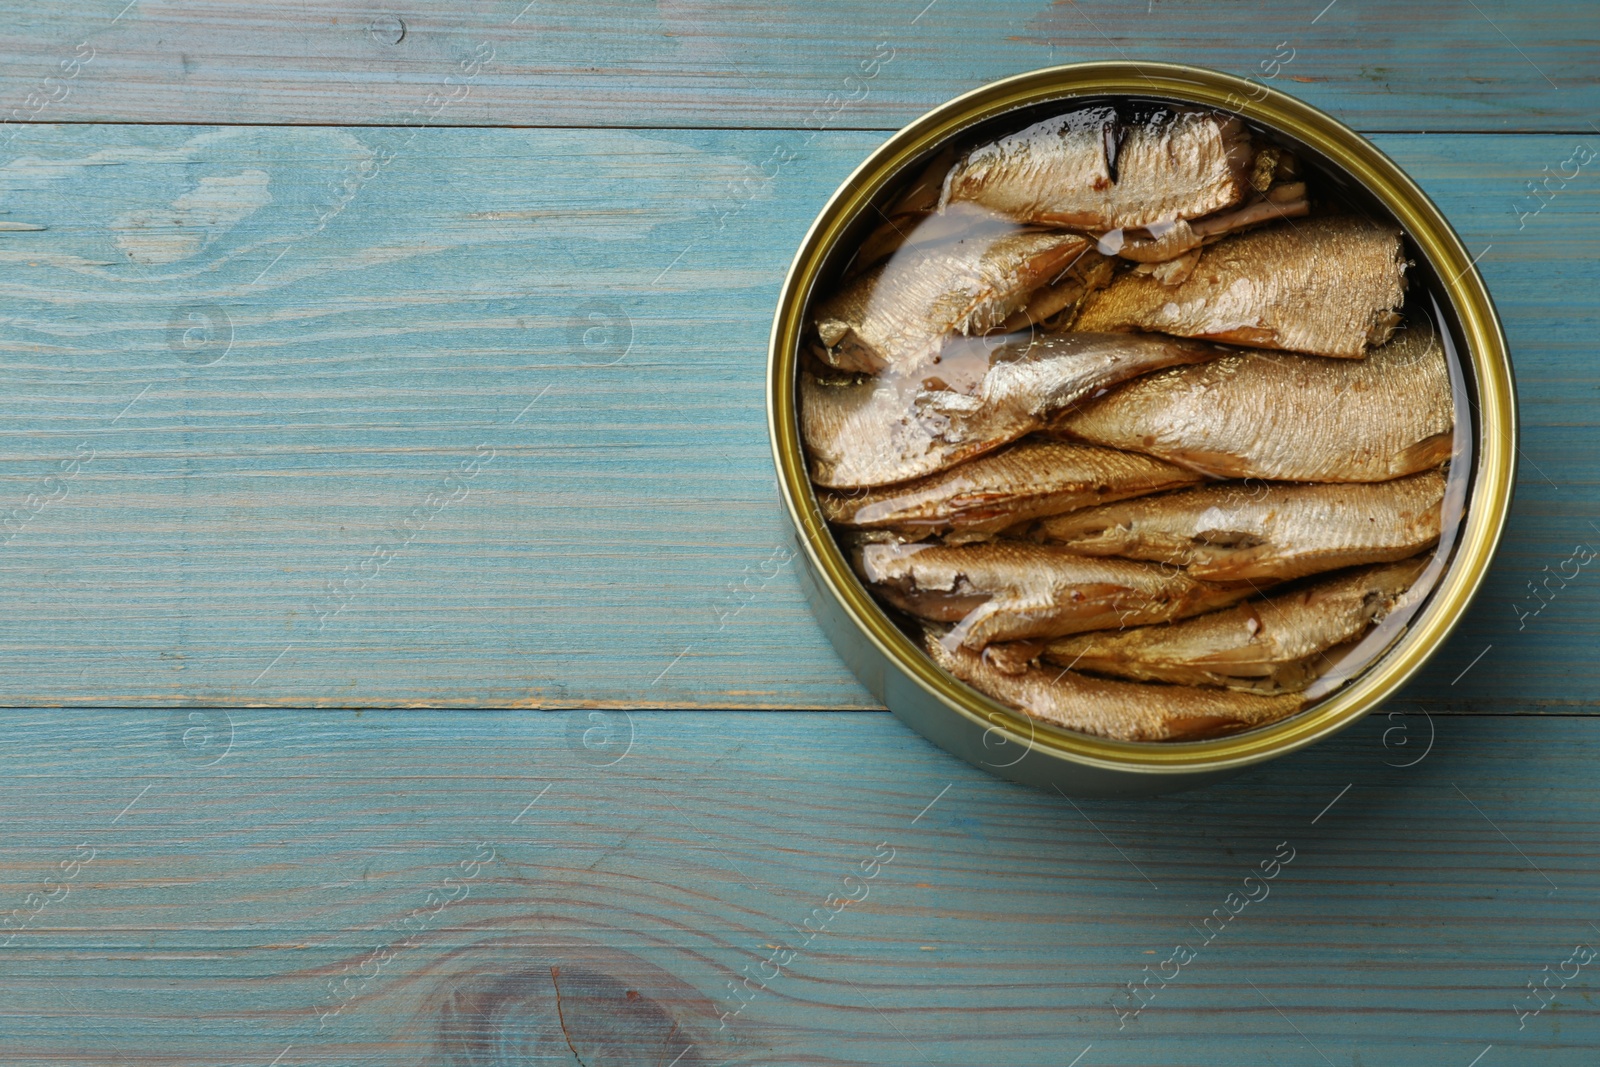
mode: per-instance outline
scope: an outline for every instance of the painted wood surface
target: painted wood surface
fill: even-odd
[[[1528,193],[1595,131],[1594,5],[1498,1],[1249,5],[1212,0],[778,5],[469,2],[410,12],[360,0],[292,5],[231,0],[0,0],[0,590],[0,704],[11,705],[0,750],[0,1060],[11,1065],[719,1065],[1588,1065],[1599,1042],[1595,755],[1600,599],[1588,568],[1549,599],[1528,589],[1600,534],[1595,175],[1587,168],[1543,201]],[[1502,560],[1463,630],[1394,710],[1306,752],[1209,789],[1151,802],[1070,801],[1000,782],[935,750],[883,713],[591,710],[536,714],[528,708],[851,709],[872,706],[818,633],[787,567],[760,406],[764,340],[780,275],[813,212],[882,134],[958,91],[1050,61],[1176,59],[1266,77],[1364,129],[1432,133],[1377,138],[1436,197],[1476,254],[1507,322],[1522,390],[1524,475]],[[516,711],[397,711],[394,705],[522,705]],[[782,146],[796,158],[768,180],[759,166]]]
[[[1600,946],[1593,719],[1456,716],[1376,718],[1315,749],[1202,791],[1137,802],[1077,801],[1004,783],[941,754],[885,714],[48,711],[10,713],[1,759],[0,1040],[6,1065],[473,1065],[857,1064],[888,1065],[1439,1065],[1502,1065],[1587,1066],[1600,1039],[1595,962],[1572,962],[1575,945]],[[1168,964],[1179,944],[1195,956]]]
[[[871,132],[240,128],[57,126],[24,129],[0,171],[0,218],[43,229],[0,234],[0,500],[8,510],[0,570],[12,609],[0,617],[0,700],[15,704],[256,704],[847,708],[872,706],[815,626],[787,565],[788,527],[778,509],[763,415],[764,350],[775,293],[792,251],[821,201],[882,136]],[[1590,573],[1544,586],[1578,543],[1600,543],[1600,458],[1596,457],[1597,185],[1587,170],[1542,202],[1523,186],[1600,136],[1379,136],[1457,224],[1496,296],[1515,355],[1525,424],[1522,481],[1505,548],[1475,611],[1412,695],[1428,707],[1473,710],[1589,709],[1600,696],[1600,580]],[[770,180],[758,168],[780,147],[797,157]]]
[[[1402,7],[1359,0],[1310,0],[1273,4],[1204,0],[937,0],[735,3],[700,0],[599,0],[571,5],[539,0],[485,0],[407,7],[385,0],[285,3],[244,0],[3,0],[0,14],[0,118],[51,121],[624,126],[897,127],[938,102],[999,77],[1054,63],[1117,59],[1197,63],[1253,77],[1281,79],[1294,92],[1366,130],[1589,131],[1600,106],[1594,57],[1600,14],[1589,0],[1413,0]],[[882,43],[893,61],[864,68]]]

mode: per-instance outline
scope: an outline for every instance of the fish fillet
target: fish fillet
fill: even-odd
[[[1164,108],[1125,126],[1111,107],[1090,107],[1045,120],[973,150],[955,164],[945,181],[939,208],[969,201],[1015,220],[1103,231],[1197,218],[1239,203],[1252,191],[1250,181],[1254,152],[1248,133],[1237,118],[1202,110]]]
[[[1250,583],[1211,583],[1192,578],[1180,569],[1118,559],[1098,559],[1074,554],[1060,547],[1005,541],[959,545],[873,543],[862,546],[857,556],[857,569],[872,589],[898,609],[927,620],[957,623],[946,640],[977,649],[996,641],[1058,636],[1096,629],[1125,627],[1182,618],[1238,602],[1255,591]]]
[[[1262,353],[1237,355],[1200,366],[1171,369],[1143,377],[1058,422],[1057,428],[1074,438],[1113,447],[1136,450],[1216,476],[1300,481],[1377,482],[1436,467],[1452,454],[1454,409],[1448,369],[1440,339],[1428,329],[1412,326],[1360,361]]]
[[[1409,558],[1439,540],[1446,478],[1442,471],[1434,470],[1390,481],[1348,484],[1293,484],[1235,483],[1212,485],[1057,515],[1038,522],[1034,535],[1080,554],[1161,561],[1185,568],[1192,576],[1214,580],[1289,579],[1349,566]]]
[[[1370,625],[1386,616],[1427,565],[1426,556],[1345,573],[1293,591],[1170,624],[1054,639],[1041,650],[1044,660],[1074,669],[1138,680],[1214,686],[1259,693],[1299,692],[1324,672],[1329,661],[1325,653],[1362,635]],[[989,647],[990,659],[1005,670],[1003,645]]]
[[[822,513],[829,522],[850,527],[891,529],[922,534],[945,532],[990,533],[1035,518],[1193,484],[1202,477],[1184,468],[1135,453],[1042,439],[1032,439],[903,485],[860,491],[822,491],[817,494]]]
[[[959,680],[1042,721],[1084,733],[1119,741],[1194,741],[1278,722],[1299,710],[1305,702],[1297,693],[1266,696],[1214,688],[1146,684],[1092,678],[1056,668],[1029,667],[1016,674],[1002,671],[986,660],[985,655],[965,648],[949,648],[931,631],[924,644],[935,662]]]
[[[1384,343],[1393,331],[1404,296],[1406,263],[1399,229],[1353,217],[1325,217],[1278,224],[1227,237],[1203,249],[1193,272],[1173,286],[1145,273],[1128,273],[1086,299],[1074,327],[1089,331],[1137,329],[1331,357],[1360,358],[1371,345]]]
[[[998,326],[1027,303],[1034,290],[1056,278],[1093,246],[1082,235],[1054,232],[1018,231],[1008,225],[1002,230],[980,229],[948,243],[909,250],[845,282],[840,291],[816,307],[816,331],[824,346],[823,361],[842,370],[871,373],[887,370],[907,374],[936,356],[949,334],[981,333]]]
[[[800,374],[801,426],[814,482],[821,487],[861,489],[918,478],[993,450],[1043,426],[1048,419],[1088,395],[1151,370],[1221,357],[1227,350],[1190,341],[1120,333],[1102,335],[1075,333],[999,341],[995,338],[964,339],[946,348],[938,363],[926,368],[924,376],[885,376],[861,382],[830,382],[804,369]]]

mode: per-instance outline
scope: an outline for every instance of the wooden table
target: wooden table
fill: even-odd
[[[474,1],[414,10],[360,0],[0,0],[0,576],[0,700],[6,704],[0,1060],[9,1065],[578,1064],[1589,1065],[1600,1042],[1600,864],[1596,854],[1600,573],[1547,582],[1578,545],[1600,545],[1596,69],[1600,14],[1583,0],[1248,5],[1211,0],[770,4]],[[1522,479],[1506,545],[1470,619],[1406,697],[1337,740],[1205,790],[1146,802],[1074,802],[999,782],[933,749],[880,710],[830,652],[788,570],[761,405],[764,348],[774,296],[794,246],[828,193],[888,131],[962,90],[1042,64],[1106,58],[1190,61],[1270,81],[1366,131],[1434,196],[1474,252],[1504,315],[1522,389]]]

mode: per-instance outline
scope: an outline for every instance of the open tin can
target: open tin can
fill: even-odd
[[[1444,642],[1477,591],[1498,543],[1512,495],[1518,429],[1512,370],[1496,311],[1471,257],[1438,209],[1403,171],[1368,141],[1322,112],[1271,88],[1217,72],[1169,64],[1089,63],[1042,69],[985,86],[938,107],[901,130],[868,157],[831,197],[805,236],[782,289],[771,336],[767,414],[781,492],[799,535],[802,582],[819,620],[842,657],[866,687],[904,722],[955,755],[1008,779],[1077,795],[1148,795],[1205,784],[1267,759],[1295,751],[1352,724],[1394,694]],[[1027,117],[1110,99],[1207,108],[1238,115],[1250,127],[1292,151],[1402,228],[1414,288],[1421,280],[1449,355],[1455,399],[1454,500],[1445,504],[1465,516],[1440,540],[1432,588],[1382,649],[1353,676],[1297,713],[1270,725],[1210,740],[1153,743],[1115,741],[1048,725],[947,675],[882,609],[857,577],[824,519],[810,481],[799,421],[798,377],[812,294],[831,281],[843,257],[882,218],[881,205],[941,152],[996,130],[1013,129]]]

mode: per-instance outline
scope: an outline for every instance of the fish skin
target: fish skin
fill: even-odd
[[[888,375],[862,382],[831,383],[804,369],[800,373],[800,421],[814,483],[823,488],[848,489],[872,487],[918,478],[996,449],[1044,426],[1046,420],[1098,390],[1160,368],[1222,357],[1227,350],[1194,342],[1124,333],[1098,335],[1073,333],[1004,341],[996,338],[964,339],[947,346],[940,360],[921,376]]]
[[[995,236],[1018,231],[1017,223],[973,204],[962,204],[959,209],[936,215],[931,204],[923,210],[890,216],[863,240],[843,273],[843,279],[848,281],[897,252],[909,252],[948,242],[986,230]]]
[[[856,558],[857,569],[871,589],[901,611],[932,621],[957,623],[946,639],[978,650],[993,642],[1064,635],[1089,630],[1147,624],[1191,616],[1238,602],[1256,590],[1250,583],[1212,583],[1192,578],[1178,569],[1143,562],[1086,557],[1059,547],[1012,541],[956,545],[873,543],[862,546]]]
[[[1345,567],[1410,558],[1439,540],[1446,476],[1434,470],[1379,483],[1211,485],[1062,514],[1039,521],[1034,530],[1035,537],[1085,555],[1154,560],[1182,567],[1194,577],[1225,581],[1264,579],[1286,580]]]
[[[965,534],[994,533],[1021,522],[1084,507],[1185,486],[1200,481],[1200,474],[1132,452],[1033,438],[910,483],[859,492],[819,491],[818,502],[823,516],[831,523],[852,527],[890,529],[910,534],[924,535],[955,531]]]
[[[1122,741],[1192,741],[1221,736],[1279,721],[1300,710],[1306,702],[1298,694],[1258,695],[1217,688],[1149,684],[1093,678],[1057,668],[1028,667],[1018,673],[1006,673],[990,663],[984,655],[965,648],[950,649],[931,629],[925,636],[925,647],[933,661],[959,680],[1043,722],[1103,738]]]
[[[1076,317],[1077,310],[1088,293],[1101,288],[1110,283],[1115,274],[1112,261],[1097,251],[1088,251],[1056,280],[1034,291],[1026,303],[1013,313],[998,329],[1005,332],[1017,332],[1031,329],[1037,325],[1052,331],[1051,322],[1068,321]]]
[[[1304,182],[1287,182],[1250,196],[1244,202],[1193,220],[1181,219],[1151,223],[1146,227],[1110,230],[1096,242],[1102,253],[1149,265],[1164,262],[1230,234],[1270,222],[1303,217],[1311,213]],[[979,226],[994,224],[1003,217],[970,203],[957,202],[938,215],[931,210],[889,217],[861,243],[845,274],[852,277],[897,251],[949,240]]]
[[[1250,180],[1255,153],[1247,130],[1237,118],[1203,110],[1165,108],[1124,127],[1111,107],[1091,107],[1050,118],[973,150],[960,159],[946,177],[939,204],[941,211],[956,203],[971,202],[1018,221],[1103,231],[1197,218],[1239,203],[1252,191]]]
[[[1399,229],[1355,217],[1335,216],[1280,223],[1228,236],[1204,248],[1195,269],[1184,281],[1170,286],[1145,273],[1127,273],[1086,299],[1074,327],[1091,331],[1137,329],[1336,358],[1359,358],[1391,336],[1404,296],[1406,262]]]
[[[1169,224],[1154,225],[1144,233],[1136,230],[1122,235],[1122,242],[1115,251],[1119,257],[1145,264],[1156,264],[1169,261],[1228,235],[1271,222],[1304,217],[1311,212],[1304,182],[1288,183],[1252,197],[1243,204],[1191,221],[1181,219]],[[1167,285],[1176,283],[1156,276]],[[1108,238],[1102,238],[1101,247],[1105,247]]]
[[[1056,232],[1019,231],[1008,224],[1003,229],[979,228],[951,242],[912,249],[845,282],[839,291],[816,307],[816,331],[824,346],[823,360],[838,369],[864,373],[910,373],[935,357],[950,334],[982,333],[999,325],[1025,304],[1035,290],[1053,280],[1093,247],[1082,235]]]
[[[1449,457],[1453,449],[1454,401],[1443,348],[1430,329],[1412,326],[1360,361],[1262,353],[1235,355],[1200,366],[1171,369],[1147,375],[1056,421],[1053,428],[1074,439],[1143,452],[1219,477],[1301,481],[1365,482],[1386,480],[1436,467]]]
[[[1360,637],[1370,625],[1386,616],[1429,563],[1427,555],[1343,573],[1302,588],[1170,624],[1073,636],[1049,642],[1042,650],[1043,659],[1062,666],[1135,680],[1214,686],[1265,694],[1301,691],[1324,672],[1326,652]],[[990,646],[991,658],[1001,646]]]

